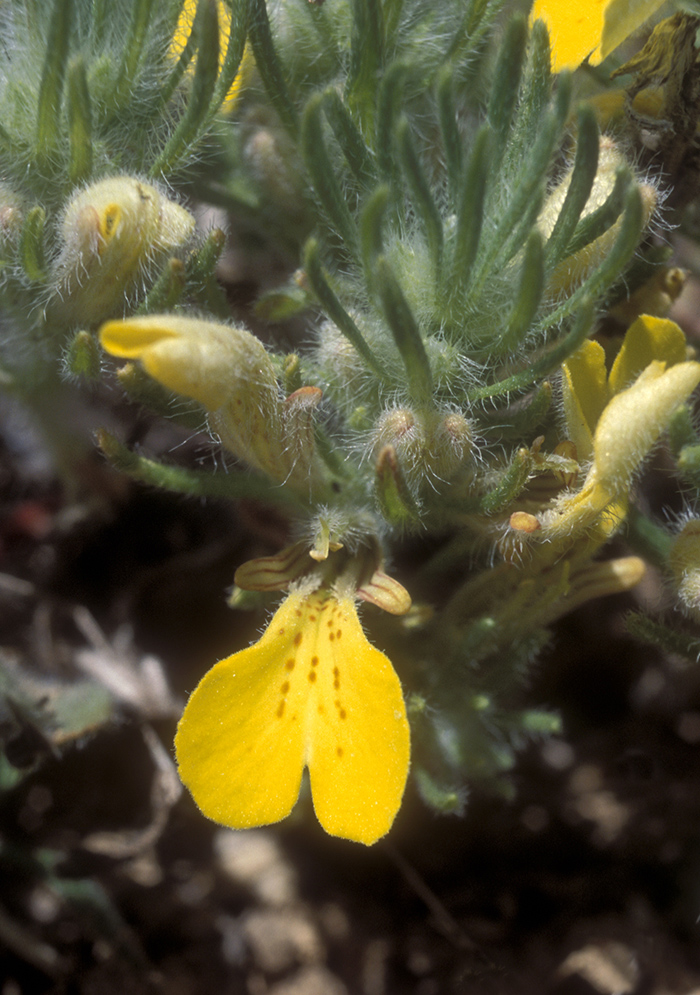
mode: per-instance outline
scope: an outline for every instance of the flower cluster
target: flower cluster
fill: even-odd
[[[175,747],[181,776],[205,816],[236,829],[271,823],[288,816],[303,789],[305,769],[317,817],[326,832],[370,845],[389,830],[402,800],[410,762],[421,797],[437,811],[461,811],[467,783],[478,777],[504,785],[518,745],[558,723],[544,710],[513,711],[524,676],[551,623],[579,603],[634,586],[646,570],[642,556],[597,557],[622,521],[639,522],[633,489],[641,466],[667,430],[678,469],[700,483],[700,443],[689,408],[700,365],[668,311],[685,279],[656,242],[669,176],[695,180],[695,20],[683,13],[659,24],[640,54],[612,74],[631,73],[634,82],[612,98],[604,72],[558,72],[600,62],[659,13],[660,0],[593,0],[589,4],[536,0],[530,18],[501,0],[465,5],[464,0],[318,3],[220,0],[100,5],[100,25],[91,22],[92,5],[56,2],[5,46],[15,67],[40,50],[43,69],[0,91],[12,107],[0,132],[0,297],[6,310],[0,378],[32,401],[56,438],[66,420],[54,415],[56,394],[105,376],[104,353],[124,363],[115,376],[129,397],[189,431],[205,429],[225,453],[216,470],[170,464],[101,431],[102,451],[118,469],[146,483],[202,498],[250,499],[278,512],[295,544],[238,568],[234,605],[261,607],[257,591],[285,593],[259,640],[216,664],[193,691],[178,727]],[[254,268],[260,250],[267,275],[286,267],[287,281],[262,293],[247,319],[221,286],[224,228],[201,231],[197,202],[219,206],[237,235],[236,266]],[[698,612],[697,526],[688,523],[662,556],[688,614]],[[364,636],[357,602],[383,609],[370,633],[398,666]],[[417,602],[383,570],[390,556]],[[603,96],[572,108],[591,87]],[[652,132],[640,117],[652,105]]]

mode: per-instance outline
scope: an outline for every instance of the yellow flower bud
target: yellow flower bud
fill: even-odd
[[[184,0],[180,14],[170,46],[170,56],[174,59],[180,57],[190,39],[194,23],[197,7],[197,0]],[[251,50],[246,46],[241,64],[232,84],[227,93],[223,105],[225,111],[232,110],[236,103],[245,79],[253,65]],[[222,0],[217,0],[217,8],[219,24],[219,70],[223,67],[229,43],[231,28],[231,11],[228,5]],[[192,69],[192,64],[187,68]]]
[[[56,294],[53,303],[61,317],[89,324],[122,311],[124,299],[136,290],[149,263],[183,245],[193,235],[195,220],[187,210],[164,196],[159,189],[129,175],[102,180],[81,191],[66,205],[61,228],[63,246],[55,266]]]
[[[107,323],[100,329],[100,341],[106,352],[121,358],[139,360],[147,373],[168,389],[199,402],[207,410],[211,428],[232,453],[276,480],[307,482],[316,458],[311,423],[312,412],[322,393],[316,388],[303,388],[285,402],[280,395],[272,362],[262,343],[246,329],[175,315],[152,315]]]
[[[609,229],[573,255],[566,258],[553,269],[547,284],[547,289],[550,293],[568,295],[580,284],[602,263],[616,240],[622,221],[621,216]],[[617,171],[628,162],[615,142],[607,136],[601,136],[598,167],[591,193],[580,218],[585,218],[603,205],[614,189]],[[549,194],[538,220],[538,227],[546,239],[552,233],[570,186],[573,171],[569,170],[563,179]],[[639,187],[642,200],[644,225],[647,225],[657,205],[658,197],[655,187],[648,183],[640,183]]]

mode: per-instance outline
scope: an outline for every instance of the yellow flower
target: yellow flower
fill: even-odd
[[[54,278],[57,290],[53,304],[64,318],[86,324],[97,322],[114,313],[123,313],[125,298],[134,293],[152,264],[185,245],[194,232],[195,218],[190,212],[165,196],[160,189],[130,175],[118,175],[98,181],[75,194],[66,206],[61,225],[62,246],[54,268]]]
[[[542,19],[548,27],[552,48],[553,69],[557,72],[566,68],[574,69],[589,56],[591,64],[598,64],[661,7],[664,0],[536,0],[531,14],[533,19]]]
[[[107,322],[100,328],[99,335],[103,348],[115,357],[139,361],[146,372],[166,388],[198,402],[207,410],[210,426],[228,449],[251,466],[286,484],[308,489],[319,473],[313,434],[313,412],[321,397],[320,388],[305,386],[285,399],[281,397],[272,361],[263,344],[246,329],[179,315],[164,314],[132,317],[122,321]]]
[[[197,0],[184,0],[184,2],[170,46],[170,55],[174,58],[178,58],[184,50],[192,31],[197,7]],[[219,69],[222,68],[229,42],[231,27],[231,12],[224,0],[217,0],[217,6],[219,25]],[[241,66],[227,94],[222,107],[224,111],[231,110],[237,99],[244,81],[244,68],[251,58],[247,45]]]
[[[597,342],[589,341],[564,364],[563,397],[568,434],[576,446],[579,462],[592,462],[580,492],[563,497],[540,516],[542,538],[549,539],[590,527],[607,514],[617,519],[624,517],[626,501],[636,472],[655,444],[676,409],[700,383],[700,362],[685,361],[686,350],[685,339],[680,328],[671,321],[642,315],[629,329],[607,377],[604,350]]]
[[[353,593],[323,586],[315,590],[299,589],[289,594],[257,643],[219,662],[203,679],[191,696],[178,727],[175,744],[180,775],[204,815],[221,824],[238,829],[278,822],[290,813],[298,797],[304,766],[308,767],[313,804],[320,823],[328,833],[369,845],[387,833],[401,803],[409,766],[409,730],[400,682],[387,657],[368,642],[359,623]]]

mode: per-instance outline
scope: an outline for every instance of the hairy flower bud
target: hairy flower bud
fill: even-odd
[[[264,471],[274,480],[308,480],[316,456],[311,421],[313,409],[320,399],[321,391],[313,387],[302,388],[284,402],[280,395],[272,361],[262,343],[246,329],[175,315],[154,315],[105,323],[99,332],[103,348],[116,357],[139,360],[147,373],[168,389],[197,401],[207,410],[211,427],[230,451],[252,466]]]
[[[590,275],[603,261],[615,243],[623,218],[619,218],[601,235],[555,266],[547,282],[547,289],[550,293],[568,295]],[[583,220],[604,205],[614,188],[618,170],[629,165],[616,143],[609,136],[601,136],[600,141],[598,168],[590,195],[581,216]],[[538,227],[546,239],[551,235],[568,192],[573,173],[572,168],[549,195],[539,216]],[[647,225],[657,205],[658,195],[655,187],[648,183],[639,183],[643,209],[643,223]]]
[[[128,175],[102,180],[83,190],[70,201],[64,213],[61,229],[63,246],[55,267],[56,295],[54,302],[62,317],[90,324],[122,310],[124,298],[136,291],[148,264],[183,245],[194,232],[195,220],[187,210],[165,197],[159,189]]]
[[[459,412],[422,411],[405,408],[394,408],[384,413],[375,425],[373,450],[376,457],[387,446],[391,447],[402,470],[409,482],[416,483],[422,478],[445,480],[451,478],[473,448],[473,433],[469,421]]]

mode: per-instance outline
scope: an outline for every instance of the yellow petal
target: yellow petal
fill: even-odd
[[[552,47],[552,63],[555,73],[565,68],[575,69],[589,55],[592,64],[597,64],[611,52],[658,10],[665,0],[536,0],[532,13],[533,19],[539,18],[545,21],[549,30]]]
[[[212,413],[226,405],[235,413],[237,405],[247,421],[267,417],[271,423],[276,404],[277,384],[272,363],[262,343],[247,330],[209,321],[166,314],[130,318],[126,320],[109,322],[101,327],[99,335],[102,346],[109,353],[120,358],[140,360],[147,373],[167,388],[199,402]]]
[[[665,371],[665,363],[655,360],[645,369],[632,386],[615,395],[605,409],[597,425],[594,440],[594,465],[586,483],[601,487],[613,495],[621,495],[628,490],[635,472],[655,444],[677,407],[683,403],[700,382],[700,362],[682,362]]]
[[[593,453],[593,432],[607,401],[605,354],[601,344],[588,339],[563,365],[563,400],[566,423],[567,434],[576,447],[577,459],[582,462],[589,460]]]
[[[663,361],[669,366],[684,361],[686,357],[686,340],[683,332],[675,322],[643,314],[631,325],[626,334],[621,348],[613,364],[609,378],[610,393],[615,394],[629,386],[653,360]]]
[[[309,768],[313,803],[320,822],[327,832],[370,845],[388,831],[399,807],[405,786],[409,760],[409,732],[400,683],[388,659],[365,639],[351,597],[338,599],[323,591],[311,595],[291,594],[279,609],[259,643],[215,665],[192,694],[177,730],[176,748],[181,777],[205,816],[236,829],[276,822],[289,814],[297,798],[304,764]]]
[[[552,49],[552,68],[556,72],[566,68],[574,69],[599,46],[605,22],[605,8],[610,0],[536,0],[532,12],[532,19],[542,19],[548,27]]]

